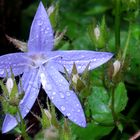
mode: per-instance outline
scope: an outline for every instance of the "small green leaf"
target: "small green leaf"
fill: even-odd
[[[126,106],[128,101],[127,92],[125,86],[123,82],[120,82],[117,86],[115,90],[115,91],[114,95],[115,93],[114,97],[115,101],[114,99],[114,109],[116,113],[118,113],[125,109]]]
[[[113,122],[113,120],[111,110],[109,107],[109,97],[106,90],[102,87],[93,87],[93,91],[91,95],[89,96],[88,100],[89,104],[92,114],[93,119],[99,123],[110,124],[114,123]]]
[[[123,130],[123,126],[122,123],[118,122],[117,126],[120,132],[124,131]]]

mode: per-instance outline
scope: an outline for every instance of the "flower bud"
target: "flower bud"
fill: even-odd
[[[51,126],[51,127],[45,130],[44,131],[44,138],[48,140],[58,140],[59,136],[58,130],[53,126]]]
[[[112,74],[113,77],[116,76],[116,75],[120,69],[121,65],[121,62],[118,60],[116,60],[113,64],[114,71],[113,72],[113,76]]]
[[[73,74],[72,77],[72,83],[73,81],[76,85],[77,83],[78,78],[79,80],[79,75],[77,74]]]
[[[46,109],[44,109],[44,112],[48,119],[51,121],[52,117],[51,113]]]
[[[98,40],[100,36],[100,30],[98,24],[95,29],[94,27],[94,34],[96,38],[96,40]]]
[[[10,94],[14,85],[13,80],[12,78],[8,78],[6,84],[7,89],[9,93]]]
[[[51,5],[48,9],[47,12],[49,17],[52,13],[53,13],[55,8],[54,5]]]

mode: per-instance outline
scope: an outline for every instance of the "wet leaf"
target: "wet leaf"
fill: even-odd
[[[123,82],[120,82],[117,86],[115,90],[115,91],[114,95],[115,93],[114,98],[115,98],[114,103],[114,109],[116,113],[118,113],[125,109],[126,106],[128,101],[127,92],[125,86]]]
[[[109,97],[107,91],[102,87],[93,87],[93,89],[92,93],[89,97],[88,100],[92,114],[93,119],[96,121],[100,123],[103,123],[108,124],[113,123],[113,120],[111,110],[109,106]]]

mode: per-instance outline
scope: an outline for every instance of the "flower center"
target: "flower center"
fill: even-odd
[[[29,65],[34,68],[37,68],[44,64],[48,61],[48,59],[46,55],[42,53],[40,54],[41,53],[37,54],[33,54],[29,55]]]
[[[29,57],[29,66],[33,67],[31,68],[36,68],[40,67],[40,66],[45,64],[49,61],[58,57],[62,57],[60,55],[52,56],[53,57],[48,57],[47,54],[41,53],[37,53],[39,54],[30,54]]]

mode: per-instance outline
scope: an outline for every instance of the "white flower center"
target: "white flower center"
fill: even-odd
[[[36,68],[40,67],[40,66],[45,64],[51,60],[58,57],[62,57],[59,55],[57,55],[52,57],[48,57],[47,54],[41,53],[37,53],[39,54],[30,54],[29,57],[28,61],[29,59],[29,64],[28,62],[29,66],[31,66],[32,68]]]

